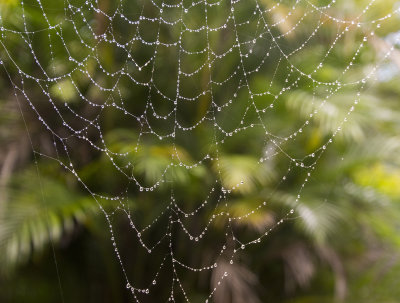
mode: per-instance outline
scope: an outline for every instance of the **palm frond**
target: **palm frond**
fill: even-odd
[[[57,242],[62,236],[71,232],[79,224],[86,224],[91,216],[98,212],[99,208],[91,198],[83,196],[68,189],[59,181],[42,176],[39,178],[34,169],[28,169],[13,178],[11,182],[8,196],[8,200],[5,201],[0,216],[0,264],[3,269],[8,268],[18,263],[26,261],[34,253],[40,252],[47,245],[49,241]]]
[[[275,173],[270,166],[260,166],[257,159],[254,157],[246,155],[225,155],[220,157],[219,161],[214,166],[214,170],[218,173],[220,172],[222,180],[223,186],[228,189],[235,187],[241,193],[251,193],[259,185],[264,185],[273,180],[275,176]]]

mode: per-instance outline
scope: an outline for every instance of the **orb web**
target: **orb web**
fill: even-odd
[[[212,282],[206,302],[216,296],[228,279],[240,255],[253,245],[261,245],[276,227],[296,217],[296,210],[301,201],[303,189],[312,178],[319,160],[340,135],[360,100],[362,91],[380,66],[394,52],[394,46],[389,46],[374,65],[360,79],[352,74],[361,51],[374,37],[374,31],[398,17],[399,9],[370,20],[364,18],[377,2],[373,0],[360,9],[357,17],[349,19],[335,17],[336,0],[321,5],[315,1],[246,1],[242,0],[198,1],[123,1],[68,0],[57,2],[34,0],[17,3],[12,9],[19,23],[1,18],[1,66],[8,76],[18,102],[27,106],[40,123],[40,132],[46,133],[53,143],[51,149],[41,147],[40,142],[33,142],[34,153],[39,157],[55,161],[88,192],[103,214],[107,224],[111,245],[134,302],[148,301],[161,285],[169,282],[168,301],[191,302],[191,290],[182,277],[190,274],[212,276]],[[286,208],[256,230],[242,236],[234,227],[266,211],[276,192],[286,184],[294,172],[303,176],[290,207]],[[323,143],[305,154],[296,150],[304,138],[311,136],[310,129],[316,125],[332,102],[344,108],[346,113]],[[90,152],[102,163],[92,168],[92,174],[105,181],[111,173],[119,184],[97,190],[79,171],[85,161],[79,147]],[[145,264],[157,264],[150,280],[132,277],[133,269],[128,266],[130,256],[123,253],[126,245],[137,245],[138,255]],[[326,63],[337,59],[333,55],[347,37],[355,38],[357,47],[342,62],[341,73],[325,76]],[[262,192],[259,177],[269,181],[269,187],[247,209],[231,208],[232,201],[258,185]],[[275,122],[275,115],[291,102],[305,102],[308,112],[300,119]],[[337,29],[308,67],[301,60],[311,45],[319,42],[325,31],[333,26]],[[348,90],[355,92],[351,103],[339,104],[335,97],[340,93]],[[248,146],[257,148],[258,161],[252,161],[241,154]],[[148,205],[151,221],[142,220],[142,215],[134,206],[139,203]],[[189,186],[188,182],[196,182],[195,199],[182,188]],[[238,166],[238,156],[245,164],[240,175],[232,173]],[[122,220],[128,228],[119,231],[114,225]],[[208,258],[195,257],[203,250],[208,250]],[[238,151],[237,157],[229,155],[228,150]],[[302,95],[299,88],[307,88],[308,94]],[[184,251],[175,248],[183,245],[187,247]],[[44,38],[48,43],[38,45]],[[205,173],[206,168],[215,173]]]

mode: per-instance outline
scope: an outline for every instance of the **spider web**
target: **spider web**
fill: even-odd
[[[191,302],[190,291],[181,277],[182,272],[192,272],[196,275],[213,272],[213,285],[205,302],[211,299],[230,276],[230,271],[241,253],[251,246],[260,245],[267,235],[285,221],[295,217],[303,189],[310,180],[319,160],[339,134],[360,100],[361,93],[368,80],[373,77],[379,65],[372,66],[361,79],[350,76],[360,53],[374,36],[374,31],[398,15],[398,9],[387,15],[368,20],[363,17],[374,7],[375,0],[361,8],[357,17],[350,20],[333,16],[334,0],[322,5],[309,0],[286,1],[231,0],[209,1],[77,1],[67,0],[56,4],[44,0],[20,1],[16,10],[24,28],[1,18],[2,65],[9,78],[17,99],[29,106],[53,141],[53,150],[43,150],[38,143],[32,142],[35,155],[56,161],[86,189],[103,213],[108,226],[112,245],[134,302],[148,300],[165,280],[170,280],[169,300]],[[291,209],[283,212],[277,220],[253,233],[252,238],[242,237],[235,232],[235,224],[263,212],[268,206],[268,197],[253,207],[251,211],[238,214],[229,213],[229,197],[245,192],[244,187],[253,180],[230,178],[226,172],[231,164],[224,156],[224,146],[238,140],[246,145],[246,137],[264,142],[256,166],[268,171],[270,162],[279,156],[282,164],[273,180],[275,190],[284,185],[295,170],[304,176]],[[307,154],[300,155],[293,149],[303,136],[310,136],[309,129],[334,96],[350,88],[356,92],[345,116],[325,142]],[[79,172],[80,156],[75,149],[80,145],[85,146],[104,159],[107,171],[119,176],[121,192],[96,192]],[[308,118],[297,124],[278,129],[271,121],[287,95],[300,87],[307,87],[313,96],[309,102],[311,109]],[[144,262],[159,264],[150,281],[132,278],[122,248],[127,242],[141,246],[147,257],[143,256]],[[321,75],[333,52],[350,33],[356,38],[358,47],[350,56],[340,74],[327,81]],[[212,167],[216,172],[215,176],[204,176],[203,200],[194,202],[190,197],[179,195],[175,185],[177,179],[197,174],[203,166]],[[310,44],[318,40],[325,28],[333,25],[338,28],[313,66],[306,66],[299,60]],[[131,204],[137,195],[160,202],[155,207],[159,214],[145,225]],[[132,129],[124,146],[118,146],[104,131],[108,119],[130,124]],[[161,152],[168,153],[160,173],[146,171],[145,164]],[[124,216],[130,227],[129,235],[119,235],[114,226],[116,216]],[[205,242],[212,251],[208,261],[192,258],[189,250],[203,249]],[[187,243],[188,250],[183,254],[174,250],[177,240]],[[389,47],[381,57],[380,63],[390,56],[395,47]],[[152,230],[161,224],[164,234],[152,236]],[[197,138],[194,155],[188,155],[187,150],[193,150],[191,138]],[[37,45],[38,37],[47,39],[48,45]],[[170,193],[167,202],[161,193],[167,188]],[[205,215],[207,219],[200,230],[193,227],[203,223]],[[24,49],[16,50],[14,46],[17,41]],[[96,167],[96,173],[102,175],[103,167]],[[37,15],[28,15],[27,6]],[[283,76],[284,85],[275,79]],[[199,138],[204,135],[208,138],[205,142]]]

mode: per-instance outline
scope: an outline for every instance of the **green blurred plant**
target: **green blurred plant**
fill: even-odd
[[[221,183],[226,189],[241,184],[226,202],[227,211],[235,216],[245,216],[265,200],[268,207],[233,223],[234,232],[244,237],[274,227],[284,213],[295,207],[296,216],[271,232],[266,241],[250,251],[251,259],[243,253],[232,269],[233,278],[224,285],[223,292],[215,297],[216,302],[302,302],[332,302],[336,299],[352,302],[394,302],[398,289],[392,284],[400,274],[398,223],[400,215],[398,182],[399,178],[400,118],[398,77],[397,73],[391,80],[368,83],[358,106],[336,140],[319,160],[311,180],[303,190],[300,203],[295,201],[305,176],[297,169],[280,188],[275,187],[279,173],[287,164],[287,159],[280,153],[259,165],[260,151],[266,149],[261,130],[255,129],[228,139],[219,151],[219,166],[205,163],[189,170],[179,167],[168,170],[165,178],[173,182],[176,195],[185,198],[186,206],[196,205],[203,199],[204,189],[213,186],[209,180],[221,178]],[[35,158],[14,157],[24,160],[21,165],[11,165],[12,175],[4,169],[8,152],[25,131],[22,123],[16,121],[20,111],[9,101],[1,100],[2,128],[12,128],[14,132],[3,131],[1,141],[5,147],[1,155],[4,194],[0,202],[0,260],[1,272],[13,270],[21,274],[33,267],[33,258],[47,253],[42,251],[52,242],[62,253],[61,242],[69,242],[65,249],[78,258],[86,252],[73,250],[68,238],[76,231],[83,240],[99,239],[98,243],[89,242],[95,246],[106,246],[110,242],[98,217],[100,210],[92,197],[59,168],[58,162],[40,159],[35,166]],[[213,123],[203,123],[194,136],[182,134],[173,145],[143,138],[138,149],[128,157],[114,159],[120,164],[133,166],[132,172],[148,185],[160,178],[171,161],[170,155],[176,153],[183,162],[192,165],[204,151],[197,147],[211,141]],[[291,153],[304,156],[325,142],[346,116],[354,98],[355,88],[346,88],[333,95],[313,118],[305,134],[287,147]],[[323,101],[324,92],[300,85],[298,89],[284,93],[267,123],[282,135],[293,132]],[[99,192],[118,192],[124,183],[105,156],[75,145],[71,147],[77,158],[84,153],[78,172],[84,181]],[[135,151],[139,130],[107,113],[101,122],[110,150],[120,153]],[[130,203],[139,223],[148,224],[159,214],[170,194],[170,187],[162,185],[160,194],[143,195],[138,190],[129,190]],[[343,41],[317,76],[326,81],[335,80],[346,65],[346,60],[357,47],[352,39]],[[224,260],[220,260],[218,270],[202,280],[185,276],[185,281],[193,290],[194,301],[203,299],[224,269]],[[319,57],[315,55],[327,50],[322,38],[309,44],[307,49],[294,57],[292,61],[305,69],[318,63]],[[58,103],[64,102],[80,108],[73,82],[67,80],[54,85],[49,91]],[[52,140],[41,132],[37,118],[23,103],[21,110],[28,125],[33,145],[49,146]],[[127,261],[130,274],[143,280],[149,280],[151,269],[144,267],[140,250],[132,246],[124,248],[127,255],[134,256]],[[363,49],[356,63],[357,68],[343,81],[359,77],[367,66],[376,62],[376,44]],[[218,116],[219,125],[233,126],[233,117],[240,116],[248,96],[239,93],[238,100]],[[127,83],[122,91],[132,111],[139,110],[144,105],[136,100],[145,100],[144,92],[130,90]],[[78,87],[100,104],[105,97],[86,79],[77,77]],[[190,124],[192,117],[202,117],[210,101],[204,96],[197,108],[183,111],[184,121]],[[205,261],[213,260],[213,240],[197,249],[193,259]],[[9,2],[3,4],[9,25],[22,28],[21,20],[13,17],[21,13]],[[338,10],[351,17],[352,10],[364,1],[346,1],[331,9],[333,15]],[[109,66],[118,66],[120,60],[105,46],[100,55]],[[60,70],[68,69],[68,63],[63,53],[58,50],[52,64]],[[198,222],[187,222],[191,229],[198,232],[212,213],[206,210]],[[395,1],[381,2],[377,9],[369,13],[379,15],[391,11]],[[26,6],[27,13],[36,23],[44,25],[37,6]],[[255,89],[272,80],[272,74],[252,78],[250,85]],[[283,87],[286,71],[284,65],[273,80],[272,89]],[[126,219],[117,218],[115,223],[122,239],[128,230]],[[12,100],[13,94],[6,75],[1,73],[1,84]],[[302,38],[289,35],[285,41],[289,49],[296,46]],[[274,13],[285,15],[291,9],[289,4],[282,3]],[[394,23],[384,32],[378,32],[377,43],[399,25]],[[147,236],[150,240],[162,234],[164,228],[161,224]],[[116,259],[101,249],[111,269],[116,267]],[[213,237],[217,239],[222,230],[223,222],[216,220]],[[338,29],[331,25],[322,36],[328,40]],[[181,253],[187,250],[183,240],[177,239],[176,250]],[[9,39],[8,48],[18,51],[20,41]],[[94,62],[90,68],[99,82],[107,82],[95,69]],[[256,114],[249,111],[245,122],[257,123]],[[122,292],[125,285],[121,281],[114,283],[115,293]],[[112,203],[100,202],[108,209],[118,211]],[[85,281],[84,276],[73,276],[76,284]],[[25,62],[28,70],[35,71],[33,62]],[[266,97],[256,101],[268,105],[270,100]],[[216,37],[214,41],[229,41],[229,37]],[[217,157],[217,151],[209,149],[209,157]],[[40,37],[36,43],[40,46],[48,37]],[[46,0],[43,6],[51,8],[55,5]],[[219,73],[230,72],[228,63]],[[111,275],[120,275],[119,270],[110,269]],[[161,293],[167,292],[170,286],[167,282]],[[81,271],[89,273],[92,269],[84,266]],[[17,279],[3,277],[12,284]],[[43,302],[47,300],[45,293],[39,296]],[[103,298],[101,289],[94,297]],[[56,21],[62,12],[52,14]],[[64,34],[73,41],[71,31]],[[5,52],[1,48],[0,55],[4,60]],[[80,46],[72,45],[78,54]],[[271,6],[274,1],[262,1]],[[25,143],[25,152],[31,147]],[[10,67],[10,73],[18,73]],[[19,263],[28,264],[16,268]],[[203,78],[210,76],[204,71]],[[281,33],[287,28],[279,27]]]

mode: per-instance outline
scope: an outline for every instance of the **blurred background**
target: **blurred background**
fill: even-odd
[[[177,68],[189,74],[200,68],[210,54],[200,51],[208,45],[220,55],[230,49],[237,39],[247,41],[267,31],[253,1],[235,2],[235,20],[245,25],[234,29],[229,0],[210,7],[207,26],[217,28],[227,20],[227,26],[211,33],[186,31],[181,37],[184,48],[197,54],[190,56],[166,45],[176,42],[182,30],[180,23],[172,24],[182,12],[178,2],[142,1],[2,0],[0,6],[0,302],[136,302],[126,285],[125,273],[133,285],[147,289],[163,261],[169,242],[163,242],[149,256],[130,228],[129,213],[136,225],[145,228],[157,220],[142,236],[145,242],[157,242],[168,228],[168,215],[158,217],[170,203],[172,190],[179,207],[189,212],[207,200],[210,205],[183,222],[194,235],[209,226],[207,236],[199,242],[188,241],[182,232],[174,229],[173,246],[177,256],[194,268],[218,261],[218,268],[198,273],[179,267],[178,274],[191,302],[204,302],[226,269],[230,275],[213,297],[213,302],[271,302],[306,303],[317,302],[400,302],[400,99],[399,2],[353,0],[339,1],[287,1],[261,0],[264,17],[282,49],[275,48],[268,34],[254,44],[243,43],[244,66],[258,71],[243,77],[239,70],[241,56],[234,50],[180,82],[181,95],[192,97],[205,90],[211,78],[217,82],[230,77],[231,81],[199,96],[194,103],[181,101],[175,119],[169,114],[174,106],[164,98],[175,98]],[[217,218],[208,226],[214,208],[241,217],[257,208],[254,214],[235,221],[229,226],[239,238],[249,240],[266,230],[273,229],[262,242],[236,254],[233,265],[216,248],[226,242],[226,221]],[[173,286],[172,265],[167,263],[162,268],[152,295],[138,294],[139,302],[166,302]],[[295,133],[307,121],[307,127],[279,148],[258,124],[260,115],[249,107],[249,86],[254,92],[271,91],[255,100],[258,107],[269,109],[261,115],[269,132],[278,138]],[[204,5],[182,1],[187,10],[183,19],[188,28],[198,28],[204,25]],[[99,205],[109,214],[124,264],[124,275],[115,253],[107,222]],[[300,78],[280,52],[291,53],[290,62],[322,83],[340,80],[332,87]],[[149,188],[161,179],[166,180],[150,191],[144,191],[116,169],[117,164]],[[306,172],[289,160],[287,154],[311,166],[312,175],[303,187]],[[177,165],[166,171],[173,153],[194,168],[190,169]],[[150,78],[166,97],[132,81],[125,75],[130,75],[138,82],[148,83]],[[240,185],[227,196],[223,207],[219,205],[221,189]],[[375,73],[361,84],[343,85],[363,78],[378,65]],[[229,135],[215,130],[215,122],[233,132]],[[277,222],[293,208],[295,212],[277,228]],[[184,296],[177,290],[175,302],[185,302]],[[359,20],[354,24],[340,22],[330,16],[343,20]],[[128,54],[114,42],[128,46]],[[127,73],[122,76],[113,75],[122,68]],[[160,14],[167,23],[154,22]],[[163,43],[147,44],[142,42],[157,40]],[[196,165],[207,154],[209,160]],[[214,142],[223,140],[218,149]],[[389,15],[379,22],[369,22]],[[264,201],[266,207],[256,208]],[[141,20],[138,24],[126,20]],[[105,197],[124,197],[113,200]],[[232,131],[244,126],[243,131]]]

